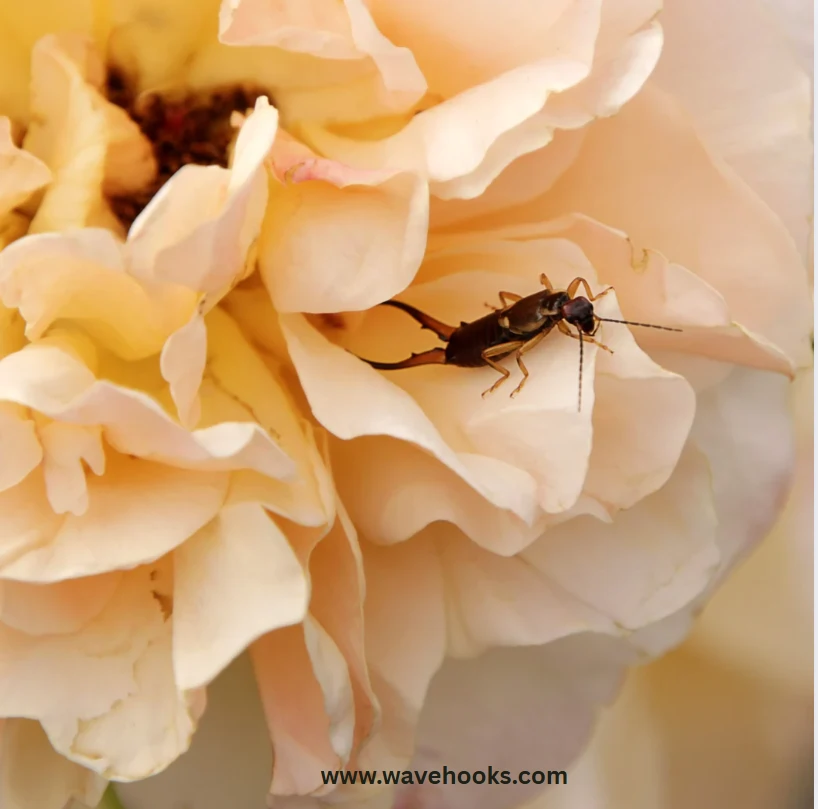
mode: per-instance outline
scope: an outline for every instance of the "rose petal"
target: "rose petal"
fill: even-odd
[[[427,528],[422,535],[432,539],[438,552],[447,590],[447,651],[449,655],[463,657],[475,656],[498,646],[530,646],[548,643],[570,634],[593,632],[616,634],[620,632],[612,620],[569,593],[521,556],[500,557],[481,548],[450,526],[440,523]]]
[[[499,507],[511,510],[524,520],[533,522],[535,511],[531,497],[532,487],[525,475],[518,472],[514,480],[512,468],[503,462],[487,463],[473,453],[453,451],[443,439],[425,414],[410,396],[348,353],[327,341],[299,315],[284,315],[280,320],[295,365],[314,415],[320,423],[340,438],[347,439],[364,435],[383,434],[411,442],[426,450],[455,472],[484,497]],[[498,474],[501,467],[504,475]]]
[[[613,700],[627,665],[634,662],[633,654],[613,640],[589,632],[536,648],[496,650],[473,661],[448,661],[432,682],[419,727],[418,748],[412,760],[411,769],[468,771],[507,770],[511,780],[522,770],[558,771],[567,769],[590,735],[598,707]],[[401,787],[394,809],[511,809],[543,789],[542,785],[504,784],[435,785],[429,783]]]
[[[34,233],[80,226],[104,226],[118,233],[121,229],[102,196],[108,158],[109,140],[115,140],[118,149],[142,155],[143,160],[150,161],[149,148],[135,123],[127,126],[121,121],[112,132],[109,104],[96,89],[104,76],[104,67],[89,38],[74,33],[44,36],[32,49],[32,120],[23,143],[25,149],[45,163],[51,170],[53,178],[31,223],[30,232]],[[144,173],[150,177],[152,167],[149,163]]]
[[[674,473],[665,486],[642,501],[638,507],[622,511],[608,526],[588,517],[580,517],[549,529],[542,538],[520,553],[522,558],[561,588],[587,605],[607,615],[624,628],[635,629],[666,617],[687,604],[708,586],[720,561],[716,538],[717,522],[707,462],[697,450],[687,449],[682,455]]]
[[[154,560],[183,542],[214,516],[222,504],[228,485],[228,476],[224,473],[191,472],[109,453],[105,476],[87,480],[89,508],[81,517],[70,514],[57,517],[49,508],[42,476],[34,473],[17,486],[0,494],[4,546],[0,550],[0,567],[4,578],[35,582],[46,582],[104,572]]]
[[[41,341],[0,361],[0,398],[25,405],[64,422],[86,425],[101,425],[106,442],[121,453],[148,459],[159,460],[182,467],[213,470],[251,468],[274,477],[286,479],[294,476],[296,465],[262,426],[247,416],[242,421],[220,422],[189,432],[175,423],[154,399],[144,393],[106,382],[96,381],[87,366],[75,359],[63,348]],[[288,445],[298,451],[303,440],[298,441],[301,435],[288,406],[283,412],[274,408],[282,403],[280,392],[277,403],[273,398],[262,418],[266,421],[270,413],[289,419]],[[256,379],[256,386],[275,393],[276,385],[267,374],[266,379]]]
[[[324,85],[302,95],[291,79],[284,84],[281,102],[289,118],[324,116],[337,120],[364,119],[408,109],[425,93],[426,83],[410,49],[397,47],[379,32],[362,0],[345,0],[343,8],[337,3],[324,0],[311,0],[309,5],[273,7],[255,0],[230,0],[221,6],[219,40],[233,46],[266,46],[328,59],[360,62],[355,71],[339,71],[336,61],[334,78],[327,75]],[[346,105],[342,101],[354,98],[359,103]]]
[[[30,636],[35,635],[67,634],[77,632],[90,621],[97,617],[106,606],[121,583],[123,572],[118,571],[91,577],[59,581],[46,585],[25,582],[5,581],[3,585],[3,598],[0,619],[4,625]]]
[[[0,214],[4,214],[21,204],[34,192],[49,183],[51,179],[51,172],[47,166],[35,156],[15,145],[11,136],[11,123],[8,117],[0,117]]]
[[[241,504],[224,508],[217,517],[175,551],[173,656],[176,681],[181,689],[191,689],[207,684],[249,644],[266,632],[302,621],[307,609],[308,591],[305,575],[284,534],[259,505]]]
[[[253,645],[251,652],[260,692],[274,748],[273,776],[270,793],[304,795],[324,788],[320,770],[337,769],[342,761],[333,745],[337,721],[338,701],[349,706],[341,712],[347,714],[345,735],[351,739],[351,725],[348,716],[352,695],[348,672],[341,654],[323,630],[311,619],[302,624],[267,634]]]
[[[39,433],[45,457],[43,471],[48,501],[53,511],[57,514],[69,512],[77,516],[84,514],[88,508],[88,490],[86,479],[85,464],[97,477],[105,472],[105,456],[100,427],[88,427],[52,422],[40,428]]]
[[[325,312],[363,310],[395,295],[411,283],[423,258],[428,220],[428,192],[426,184],[414,174],[394,171],[368,171],[352,169],[340,163],[315,157],[310,151],[279,138],[271,160],[278,175],[287,177],[289,182],[273,190],[264,225],[258,260],[261,272],[278,311]]]
[[[124,262],[121,244],[110,231],[99,229],[83,229],[67,234],[42,234],[21,239],[0,253],[0,296],[7,306],[18,308],[26,324],[26,336],[34,341],[59,319],[78,320],[87,332],[110,350],[125,359],[137,360],[159,352],[168,337],[189,319],[196,303],[192,292],[181,287],[140,282],[131,275]]]
[[[199,398],[199,390],[207,359],[207,333],[203,317],[197,311],[186,324],[169,336],[162,349],[160,360],[160,367],[163,378],[168,381],[171,395],[176,406],[179,419],[183,426],[192,429],[201,419],[201,402]]]
[[[81,721],[64,716],[43,719],[43,726],[55,748],[73,760],[108,777],[124,781],[141,779],[160,772],[187,750],[198,720],[204,709],[204,692],[179,693],[174,682],[171,658],[171,625],[165,623],[133,665],[132,685],[127,696],[119,700],[103,715]]]
[[[380,720],[379,706],[371,685],[364,648],[363,600],[365,583],[361,552],[353,525],[343,508],[339,503],[338,517],[332,530],[319,542],[310,558],[310,573],[312,580],[310,611],[315,620],[333,641],[346,662],[348,669],[354,701],[354,735],[352,739],[352,751],[356,750]],[[350,751],[336,749],[339,755],[346,761]]]
[[[785,379],[754,370],[736,369],[725,382],[700,396],[692,436],[699,450],[706,455],[714,478],[713,488],[719,523],[718,538],[721,557],[719,576],[714,578],[713,586],[768,533],[786,501],[792,478],[794,452],[792,430],[787,407],[789,387]],[[745,437],[742,441],[735,440],[738,435]]]
[[[0,470],[0,492],[16,485],[41,463],[43,451],[37,434],[34,421],[28,418],[25,409],[7,403],[0,403],[0,456],[3,460]]]
[[[100,800],[108,782],[91,771],[72,762],[55,752],[39,723],[23,719],[8,719],[2,724],[2,749],[0,753],[0,802],[5,809],[63,809],[73,798],[88,806],[96,806]]]
[[[259,233],[267,199],[267,182],[262,163],[273,143],[278,125],[278,112],[263,95],[257,100],[255,109],[242,126],[236,145],[231,170],[215,166],[186,165],[167,182],[135,220],[130,230],[127,245],[129,264],[137,276],[179,284],[200,292],[223,294],[244,275],[248,252]]]
[[[333,441],[332,446],[333,465],[339,472],[336,485],[361,535],[378,544],[392,544],[407,540],[435,521],[446,521],[458,526],[473,542],[496,553],[510,554],[527,545],[542,532],[542,519],[529,525],[513,512],[497,508],[449,468],[413,444],[380,436],[371,436],[348,441]],[[495,459],[472,455],[469,460],[473,471],[524,485],[533,497],[532,479],[516,468]]]
[[[404,767],[413,752],[415,728],[431,679],[443,661],[445,646],[445,623],[443,583],[434,547],[428,540],[420,539],[387,548],[365,545],[363,554],[367,589],[365,605],[366,648],[373,688],[381,706],[383,723],[361,752],[358,766],[363,769],[374,767]]]
[[[811,329],[806,274],[794,242],[778,219],[732,171],[708,153],[672,101],[650,84],[615,117],[596,123],[587,136],[579,158],[548,193],[536,201],[495,218],[495,225],[540,220],[578,211],[627,232],[637,245],[660,251],[672,261],[686,267],[724,295],[734,320],[780,347],[798,363],[809,362],[809,346],[805,339]],[[770,284],[769,267],[777,267],[776,284]]]
[[[161,612],[150,591],[149,570],[125,571],[113,596],[99,614],[74,633],[34,636],[0,625],[4,652],[0,665],[0,714],[42,719],[63,717],[67,722],[101,715],[134,690],[133,667],[162,625]]]
[[[808,71],[798,65],[778,25],[770,25],[767,10],[735,0],[722,4],[714,15],[709,4],[697,2],[667,2],[662,17],[668,36],[663,58],[656,75],[657,83],[676,97],[692,117],[700,134],[782,219],[802,254],[806,254],[813,203],[811,168],[813,149],[811,139],[811,93]],[[701,26],[702,14],[708,14],[708,26]],[[792,4],[807,9],[809,4]],[[695,60],[689,57],[695,49]]]

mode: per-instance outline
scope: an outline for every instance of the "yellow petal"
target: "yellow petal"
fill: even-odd
[[[20,240],[0,253],[0,295],[7,306],[18,308],[26,323],[26,335],[31,340],[37,339],[58,319],[77,320],[88,333],[108,349],[127,360],[136,360],[158,353],[171,333],[185,324],[196,306],[195,294],[179,286],[146,283],[134,278],[126,265],[121,242],[109,231],[100,229],[84,229],[64,234],[41,234]]]
[[[4,214],[23,202],[34,192],[50,182],[52,175],[48,167],[34,155],[16,146],[11,138],[11,121],[3,116],[0,120],[0,214]]]

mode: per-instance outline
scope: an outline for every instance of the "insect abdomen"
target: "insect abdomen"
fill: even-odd
[[[509,336],[508,330],[500,326],[497,313],[492,313],[469,323],[464,323],[453,332],[446,346],[446,363],[462,367],[479,367],[486,364],[482,356],[483,350],[516,338]]]

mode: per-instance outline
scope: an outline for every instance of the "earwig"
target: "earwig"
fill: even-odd
[[[597,295],[593,295],[588,282],[580,277],[574,279],[565,290],[555,290],[544,272],[539,278],[544,290],[526,296],[504,291],[499,292],[500,308],[486,303],[493,311],[489,314],[456,327],[444,323],[408,304],[394,300],[385,301],[382,305],[392,306],[408,314],[424,328],[433,332],[446,345],[410,355],[407,359],[396,362],[380,362],[358,357],[378,370],[395,370],[434,364],[474,367],[490,366],[502,376],[481,395],[491,394],[510,377],[510,371],[497,363],[513,354],[523,375],[521,382],[509,395],[514,399],[520,392],[530,376],[522,357],[538,344],[556,327],[565,335],[580,341],[578,410],[581,411],[584,343],[589,342],[612,354],[612,349],[595,339],[600,323],[607,322],[678,332],[683,330],[653,324],[599,317],[594,311],[593,303],[614,288],[608,287]],[[581,284],[588,297],[575,295]]]

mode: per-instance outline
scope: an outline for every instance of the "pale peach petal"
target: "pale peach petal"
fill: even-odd
[[[432,190],[435,197],[442,199],[470,199],[480,196],[507,167],[522,156],[542,149],[550,143],[558,129],[579,129],[598,117],[606,117],[614,114],[640,90],[656,65],[662,48],[662,29],[657,22],[626,39],[624,44],[611,54],[597,51],[591,75],[573,87],[548,99],[543,110],[498,138],[487,151],[485,159],[476,170],[463,177],[433,184]]]
[[[430,181],[433,194],[437,183],[444,183],[475,171],[485,158],[492,145],[505,133],[521,124],[542,108],[550,94],[567,89],[588,75],[589,65],[569,56],[559,60],[519,67],[469,92],[458,95],[417,115],[397,134],[382,141],[368,142],[345,139],[312,126],[304,126],[309,139],[324,153],[351,166],[384,169],[395,166],[416,172]]]
[[[499,507],[509,509],[526,521],[533,521],[536,514],[531,480],[522,472],[515,473],[508,463],[478,457],[472,452],[455,452],[444,440],[431,421],[411,396],[351,355],[328,342],[299,315],[284,315],[281,320],[292,358],[314,415],[319,422],[339,438],[348,439],[365,435],[387,435],[414,443],[429,452],[455,472],[484,497]]]
[[[367,657],[374,690],[382,709],[382,724],[359,755],[359,768],[405,766],[413,752],[415,728],[431,679],[444,660],[445,642],[444,584],[435,549],[429,541],[422,539],[386,548],[366,545],[363,554],[368,596],[364,604]]]
[[[614,620],[621,628],[634,629],[664,618],[685,606],[709,585],[721,560],[717,542],[717,520],[707,460],[695,449],[687,449],[682,455],[675,473],[663,488],[643,500],[638,507],[623,511],[608,525],[588,517],[580,517],[552,528],[539,540],[519,554],[531,565],[568,593]]]
[[[271,159],[275,171],[286,183],[272,191],[259,250],[259,267],[278,311],[327,312],[364,310],[400,292],[411,283],[423,258],[428,220],[428,187],[419,177],[408,172],[356,170],[337,162],[316,157],[311,151],[287,138],[278,137]],[[338,250],[339,238],[343,240],[343,250]]]
[[[708,283],[683,266],[669,262],[661,253],[652,249],[637,250],[627,234],[579,214],[562,217],[555,220],[482,231],[480,237],[495,251],[494,239],[518,241],[537,247],[541,239],[566,238],[581,248],[598,272],[600,285],[614,285],[625,319],[682,328],[682,334],[668,334],[659,330],[635,328],[632,332],[640,345],[651,352],[662,351],[665,363],[669,352],[683,352],[693,357],[706,357],[727,363],[743,365],[793,375],[793,364],[777,347],[735,322],[725,298]],[[468,235],[438,236],[431,240],[429,253],[435,273],[445,272],[447,263],[457,260],[458,252],[467,257],[475,253],[474,233]]]
[[[297,623],[303,619],[307,610],[308,592],[306,577],[283,532],[259,505],[241,504],[223,508],[217,517],[175,551],[173,656],[176,681],[181,689],[191,689],[208,683],[235,657],[253,641],[266,632]]]
[[[443,199],[433,195],[430,200],[430,244],[434,239],[434,233],[452,225],[483,217],[496,211],[515,206],[535,198],[547,191],[573,162],[579,153],[585,134],[585,128],[577,130],[556,130],[547,147],[523,155],[506,166],[481,195],[471,199]],[[536,182],[531,181],[536,176]]]
[[[734,320],[780,347],[799,364],[810,361],[809,345],[805,338],[811,330],[806,273],[794,242],[774,213],[725,165],[708,153],[687,121],[665,94],[650,84],[615,117],[594,124],[586,138],[579,158],[552,189],[538,200],[493,218],[495,224],[542,220],[578,211],[626,232],[640,249],[658,250],[671,261],[685,266],[724,296]],[[776,267],[776,281],[770,282],[769,267]]]
[[[11,138],[11,121],[6,117],[0,117],[0,214],[5,214],[26,200],[30,195],[50,182],[52,174],[48,167],[38,158],[26,151],[17,147]]]
[[[323,705],[328,721],[328,733],[330,744],[340,763],[347,764],[352,748],[355,726],[355,710],[353,690],[348,665],[342,653],[331,636],[311,614],[304,619],[304,636],[312,667],[320,686],[323,697]],[[277,789],[274,780],[273,793]],[[322,783],[323,791],[331,791],[326,789]]]
[[[389,39],[412,50],[433,91],[447,98],[484,84],[523,65],[537,64],[561,57],[567,60],[590,61],[599,28],[601,3],[578,0],[559,0],[546,5],[530,0],[514,0],[500,12],[490,3],[475,4],[462,0],[454,0],[443,7],[429,0],[373,0],[369,4],[376,23]]]
[[[29,418],[24,408],[3,401],[0,405],[0,456],[3,460],[0,470],[0,491],[13,487],[23,479],[41,463],[43,452],[36,430],[34,421]]]
[[[0,569],[4,578],[35,582],[47,582],[126,568],[156,559],[184,542],[217,513],[225,497],[229,480],[227,473],[188,471],[109,453],[106,472],[102,478],[91,477],[87,482],[89,506],[83,515],[56,515],[50,509],[42,476],[35,472],[17,486],[0,494],[2,504],[3,542],[0,552]]]
[[[721,557],[718,577],[714,577],[712,588],[717,585],[730,569],[767,535],[786,500],[791,482],[794,450],[792,432],[787,403],[790,387],[785,379],[749,369],[736,369],[725,382],[700,395],[692,437],[699,450],[707,457],[714,479],[713,488],[719,521],[718,538]],[[747,436],[749,440],[736,441],[738,435]],[[750,499],[746,492],[754,492]]]
[[[162,627],[162,614],[158,604],[151,594],[149,571],[144,568],[124,573],[119,586],[100,614],[75,633],[34,636],[0,625],[4,652],[0,665],[0,708],[1,714],[41,719],[63,717],[67,721],[92,718],[108,711],[115,703],[134,691],[133,666]]]
[[[574,596],[521,556],[500,557],[481,548],[450,526],[439,523],[426,529],[423,535],[432,539],[437,549],[446,585],[447,604],[446,621],[448,654],[457,657],[472,657],[498,646],[532,646],[551,642],[567,635],[583,632],[620,633],[613,620]]]
[[[317,650],[313,644],[320,639],[308,629],[306,623],[279,630],[264,636],[253,645],[251,653],[274,750],[273,775],[271,787],[272,794],[306,795],[324,786],[320,773],[322,769],[338,769],[341,764],[338,754],[333,748],[331,738],[332,721],[328,714],[329,702],[325,689],[330,683],[319,678],[315,668]],[[340,654],[335,647],[330,660],[323,658],[331,666],[321,673],[337,686],[349,690],[348,676]]]
[[[45,425],[38,431],[44,454],[43,473],[49,505],[56,514],[71,513],[79,517],[88,510],[88,492],[85,465],[97,476],[102,475],[105,470],[105,455],[100,427],[96,426],[84,426],[52,422]]]
[[[499,393],[484,400],[480,396],[496,375],[472,369],[428,368],[390,375],[416,401],[454,448],[499,459],[529,473],[537,482],[539,505],[552,514],[572,509],[583,489],[591,446],[591,414],[594,410],[596,348],[588,344],[583,363],[583,410],[578,414],[579,361],[578,344],[557,333],[525,357],[530,376],[523,393],[513,401]],[[601,364],[606,374],[622,379],[638,380],[631,389],[644,399],[646,409],[663,408],[663,418],[624,431],[633,441],[644,430],[655,429],[662,449],[634,461],[640,465],[624,477],[617,496],[606,505],[625,508],[663,483],[670,474],[692,423],[694,402],[692,390],[682,378],[665,372],[640,352],[627,329],[606,324],[604,340],[616,347],[614,356],[605,354]],[[483,302],[495,299],[499,288],[526,294],[535,290],[536,274],[527,281],[513,281],[506,275],[483,272],[456,272],[429,283],[416,285],[402,298],[450,324],[480,316]],[[493,243],[478,255],[483,267],[516,259],[515,273],[524,278],[525,262],[543,261],[558,288],[564,288],[575,274],[585,275],[594,287],[593,268],[576,248],[558,240],[518,246]],[[366,320],[347,344],[354,353],[376,359],[397,359],[423,347],[410,348],[417,327],[401,313],[386,310]],[[476,260],[476,252],[441,254],[439,264],[450,270]],[[598,311],[602,317],[620,317],[613,293],[599,300]],[[633,454],[625,439],[609,461],[615,466]],[[408,334],[397,346],[380,335]],[[388,355],[374,345],[392,343]],[[620,396],[608,383],[612,396]],[[606,449],[597,458],[607,457]]]
[[[334,0],[311,0],[307,2],[270,4],[259,0],[226,0],[221,4],[219,39],[226,44],[237,45],[273,46],[287,50],[309,53],[326,59],[353,59],[362,58],[351,39],[349,20],[345,8]]]
[[[39,723],[24,719],[9,719],[4,721],[2,728],[2,746],[0,750],[0,804],[6,809],[63,809],[73,798],[88,806],[97,806],[107,785],[106,781],[95,773],[68,760],[54,750]]]
[[[248,253],[260,230],[267,198],[267,180],[263,162],[273,143],[278,125],[278,113],[265,97],[259,97],[254,110],[242,127],[236,143],[232,168],[224,169],[218,166],[185,166],[164,185],[132,224],[127,243],[129,265],[136,276],[177,284],[214,296],[211,305],[245,274]]]
[[[310,611],[316,622],[331,637],[347,664],[354,701],[355,719],[353,745],[356,750],[377,725],[380,719],[380,709],[370,681],[364,647],[363,605],[365,584],[362,558],[354,527],[343,507],[338,503],[338,516],[332,530],[317,545],[310,558],[310,573],[312,580]],[[345,755],[338,749],[339,754],[346,760],[349,750]]]
[[[43,718],[43,726],[55,748],[71,759],[107,777],[125,781],[141,779],[160,772],[187,750],[198,720],[204,709],[204,692],[180,693],[174,683],[171,656],[171,625],[167,623],[154,632],[149,645],[134,662],[130,691],[101,715],[81,720],[66,715]]]
[[[65,234],[40,234],[21,239],[0,253],[0,295],[5,305],[18,308],[26,324],[26,337],[36,341],[58,318],[79,321],[88,333],[109,349],[125,359],[136,360],[158,353],[171,333],[185,324],[196,307],[195,295],[184,287],[146,283],[133,277],[126,265],[121,242],[108,230],[88,228]]]
[[[674,0],[666,2],[662,17],[667,33],[666,47],[656,75],[657,83],[671,93],[690,114],[703,138],[782,219],[803,255],[807,252],[813,203],[810,68],[800,65],[778,25],[770,24],[769,12],[782,13],[788,4],[770,3],[769,10],[735,0],[721,4],[718,14],[709,14],[710,5],[700,0],[689,2]],[[806,12],[810,3],[790,3],[794,12],[800,5]],[[811,18],[803,27],[804,34],[813,29]],[[707,14],[708,25],[700,24]]]
[[[3,582],[3,597],[0,618],[5,626],[18,630],[30,636],[75,633],[100,614],[114,595],[122,580],[123,572],[117,571],[90,577],[59,581],[44,585],[25,582],[7,581]]]
[[[504,555],[512,553],[527,545],[541,533],[544,520],[538,519],[530,525],[513,512],[497,508],[453,471],[412,443],[379,436],[368,436],[348,441],[332,441],[333,466],[344,470],[335,483],[362,537],[379,544],[392,544],[409,539],[428,525],[443,520],[457,526],[478,545]],[[481,463],[486,475],[502,475],[511,482],[518,481],[533,496],[533,480],[513,465],[474,455],[469,459],[473,470],[480,471]]]
[[[418,748],[410,764],[413,770],[450,769],[486,772],[490,764],[495,771],[508,770],[512,779],[522,770],[566,770],[587,740],[599,708],[614,699],[627,666],[634,663],[634,654],[612,639],[588,632],[536,648],[496,650],[473,661],[448,661],[432,682],[418,729]],[[540,785],[507,784],[433,785],[428,781],[423,785],[401,787],[393,809],[512,809],[544,788]]]
[[[357,63],[354,70],[339,70],[338,62],[327,62],[333,73],[328,73],[303,59],[300,63],[302,75],[297,83],[290,77],[271,82],[273,86],[282,86],[277,98],[290,120],[307,117],[328,120],[363,120],[409,109],[425,94],[426,82],[409,49],[396,46],[378,30],[362,0],[344,0],[344,5],[324,0],[312,0],[308,5],[303,3],[274,6],[253,0],[230,0],[221,6],[219,40],[231,46],[269,46],[298,54]],[[300,88],[305,68],[315,75],[310,88]]]

